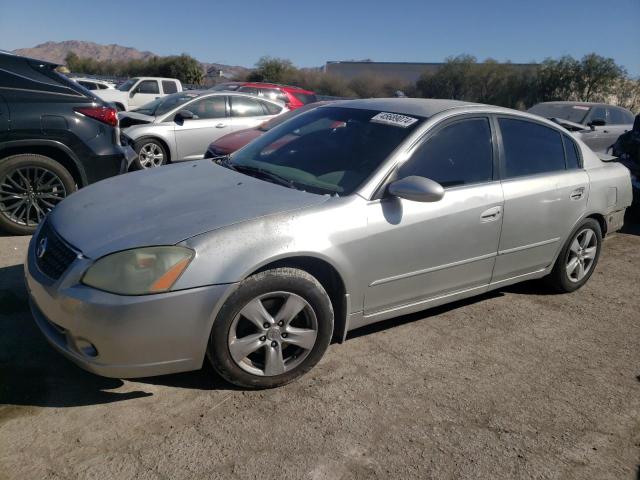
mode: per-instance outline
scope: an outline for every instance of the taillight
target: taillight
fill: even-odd
[[[79,113],[95,119],[99,121],[115,127],[118,125],[118,120],[117,111],[115,108],[102,106],[97,106],[93,107],[78,107],[73,109]]]

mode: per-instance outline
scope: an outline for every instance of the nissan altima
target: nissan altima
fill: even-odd
[[[497,107],[444,100],[403,99],[347,100],[318,107],[281,124],[229,156],[167,166],[100,182],[67,198],[50,213],[31,240],[25,271],[34,319],[51,345],[89,372],[112,377],[137,377],[200,369],[207,358],[222,377],[244,388],[264,388],[282,385],[304,374],[320,360],[333,338],[343,342],[348,332],[364,325],[464,298],[519,282],[543,277],[560,292],[572,292],[586,283],[597,267],[603,236],[620,228],[632,195],[629,171],[619,163],[604,163],[590,149],[553,122],[525,113]]]

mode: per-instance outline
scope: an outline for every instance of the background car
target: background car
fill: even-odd
[[[251,94],[285,103],[290,110],[294,110],[307,104],[316,102],[317,98],[314,92],[298,87],[271,83],[257,82],[246,82],[233,89],[236,91]]]
[[[116,110],[77,83],[55,71],[56,64],[0,52],[0,185],[0,229],[16,234],[31,234],[45,215],[63,199],[80,187],[126,171],[135,154],[129,145],[121,146]]]
[[[595,153],[557,124],[523,112],[460,101],[404,99],[356,100],[325,105],[296,116],[225,158],[133,173],[80,191],[55,209],[29,245],[25,274],[35,321],[53,347],[84,368],[102,375],[127,378],[199,369],[207,358],[222,377],[244,388],[268,388],[286,384],[309,371],[322,357],[333,337],[343,341],[348,330],[480,294],[518,282],[545,277],[561,293],[582,288],[596,269],[604,235],[620,228],[632,195],[628,169],[618,163],[603,163]],[[54,241],[57,250],[40,253],[39,244]]]
[[[329,103],[328,101],[322,101],[309,104],[292,111],[282,114],[253,128],[241,130],[222,136],[210,144],[205,154],[205,158],[212,158],[229,154],[241,148],[246,144],[287,120],[316,107]]]
[[[138,168],[156,167],[174,161],[202,159],[211,140],[231,132],[255,126],[288,110],[282,103],[241,93],[229,92],[213,92],[208,90],[177,93],[154,101],[134,111],[120,114],[121,127],[126,135],[132,139],[137,156],[135,163]]]
[[[555,119],[560,124],[571,131],[587,144],[594,152],[604,152],[615,143],[618,137],[632,128],[634,117],[630,111],[621,107],[599,103],[577,102],[546,102],[537,104],[530,108],[527,112],[549,119]]]
[[[161,97],[178,92],[183,91],[182,83],[178,79],[155,77],[136,77],[128,80],[120,85],[115,89],[108,89],[98,90],[94,93],[105,101],[111,103],[120,111],[124,111],[134,109]]]
[[[72,77],[71,79],[89,90],[96,90],[115,89],[116,87],[115,83],[91,78],[86,78]]]

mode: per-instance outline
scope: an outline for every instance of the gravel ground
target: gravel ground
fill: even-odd
[[[283,388],[258,392],[239,391],[217,378],[207,366],[199,372],[129,381],[102,378],[82,371],[53,351],[41,336],[28,313],[21,273],[28,238],[0,237],[0,479],[120,479],[270,478],[345,479],[349,478],[544,479],[640,479],[640,227],[606,238],[599,266],[587,286],[571,295],[555,295],[535,281],[444,307],[378,324],[352,333],[346,343],[332,345],[321,363],[304,378]]]

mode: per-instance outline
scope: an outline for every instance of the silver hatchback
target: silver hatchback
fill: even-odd
[[[120,126],[124,134],[131,139],[138,157],[135,161],[136,166],[143,169],[160,166],[172,162],[201,159],[210,143],[222,136],[240,130],[255,127],[277,115],[289,111],[284,105],[278,102],[245,94],[229,92],[199,91],[185,91],[159,98],[133,111],[119,113]]]
[[[443,100],[375,99],[338,102],[312,109],[281,124],[228,157],[185,163],[110,179],[77,192],[54,209],[31,241],[25,272],[35,321],[53,346],[83,368],[102,375],[117,377],[145,376],[199,369],[207,357],[217,372],[235,384],[250,388],[277,387],[298,377],[318,363],[333,337],[342,342],[349,331],[364,325],[476,295],[514,283],[544,277],[560,292],[572,292],[586,283],[596,268],[604,235],[620,228],[632,195],[629,171],[619,163],[603,163],[588,147],[554,123],[532,115],[503,108]]]

